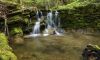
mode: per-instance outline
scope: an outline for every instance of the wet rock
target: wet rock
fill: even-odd
[[[49,34],[50,35],[54,34],[55,31],[54,28],[48,28],[50,29],[45,29],[44,34]]]
[[[15,36],[14,37],[14,41],[13,39],[14,43],[15,44],[24,44],[24,40],[23,37],[22,37],[18,35],[17,35]]]

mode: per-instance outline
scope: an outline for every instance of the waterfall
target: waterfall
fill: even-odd
[[[60,22],[59,13],[60,12],[56,11],[53,13],[52,11],[48,12],[45,20],[45,22],[46,26],[45,24],[45,30],[43,32],[43,36],[53,35],[62,36],[64,31],[63,30],[60,26]],[[40,23],[43,19],[42,20],[43,15],[41,11],[37,11],[36,14],[36,20],[35,24],[32,28],[32,33],[28,36],[31,37],[36,37],[41,35],[40,30]]]
[[[53,28],[54,24],[53,20],[53,16],[52,11],[48,13],[47,16],[47,26],[48,30],[49,28]]]
[[[49,34],[49,30],[54,27],[53,14],[51,10],[49,13],[48,11],[46,18],[47,16],[46,21],[46,25],[45,30],[43,36],[48,36]]]
[[[30,36],[34,37],[39,36],[41,35],[40,31],[40,27],[41,17],[43,16],[41,11],[37,11],[36,14],[36,20],[38,21],[36,21],[34,26],[32,28],[32,32]]]
[[[47,18],[45,31],[43,35],[46,36],[50,35],[51,34],[55,34],[60,36],[61,34],[62,36],[60,25],[59,12],[57,11],[55,11],[54,15],[51,10],[50,12],[47,13]]]
[[[55,15],[54,20],[55,26],[56,28],[60,27],[60,22],[59,13],[60,12],[56,11],[54,17]]]
[[[63,31],[60,27],[60,23],[59,12],[57,11],[55,11],[54,19],[54,23],[55,27],[54,26],[55,34],[60,36],[64,34],[62,34],[63,32],[61,31]]]

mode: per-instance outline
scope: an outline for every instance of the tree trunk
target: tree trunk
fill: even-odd
[[[9,32],[7,22],[7,18],[6,17],[4,18],[5,22],[5,33],[8,37],[9,36]]]

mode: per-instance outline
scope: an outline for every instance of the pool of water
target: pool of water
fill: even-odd
[[[100,45],[99,42],[100,36],[85,35],[79,34],[75,34],[77,35],[69,34],[71,35],[59,36],[52,36],[54,35],[46,37],[30,38],[25,38],[24,40],[24,44],[18,45],[14,45],[16,44],[11,45],[13,49],[15,54],[17,55],[18,59],[19,60],[81,60],[81,57],[82,51],[86,45],[90,43],[92,44],[96,44]]]

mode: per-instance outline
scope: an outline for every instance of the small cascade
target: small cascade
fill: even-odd
[[[50,31],[54,26],[53,15],[51,10],[49,13],[47,13],[46,25],[45,30],[43,36],[48,36],[50,32]]]
[[[53,13],[51,10],[49,13],[48,11],[45,21],[45,30],[43,32],[43,36],[53,35],[62,36],[64,31],[63,30],[62,28],[61,30],[60,23],[59,13],[60,12],[56,11]],[[42,20],[43,16],[43,15],[41,11],[37,11],[36,16],[36,18],[37,22],[36,20],[35,24],[32,29],[33,30],[31,34],[30,33],[29,37],[34,37],[41,36],[40,30],[40,26],[41,24],[40,23],[43,19]]]
[[[54,26],[55,30],[55,34],[60,36],[63,35],[63,33],[62,35],[63,31],[60,27],[60,23],[59,12],[57,11],[55,11],[54,20],[55,28]]]
[[[63,34],[59,31],[61,30],[60,25],[59,12],[57,11],[55,11],[54,15],[51,10],[48,14],[47,12],[47,17],[46,26],[43,36],[47,36],[53,34],[61,36]]]
[[[40,31],[40,27],[41,17],[43,16],[41,11],[37,11],[36,16],[37,22],[36,20],[35,24],[32,29],[33,30],[31,34],[30,35],[30,36],[35,37],[40,36],[41,35]]]
[[[58,15],[59,13],[60,12],[56,11],[54,16],[54,20],[55,26],[56,28],[60,27],[60,20]]]
[[[54,26],[54,24],[52,11],[48,13],[47,16],[47,20],[46,25],[47,23],[47,29],[55,27]]]

